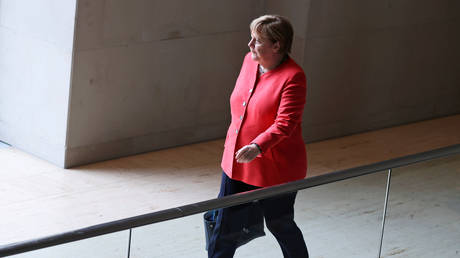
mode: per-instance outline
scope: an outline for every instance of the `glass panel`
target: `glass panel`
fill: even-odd
[[[189,258],[196,257],[207,257],[207,253],[205,250],[205,239],[204,232],[203,213],[181,218],[145,226],[133,229],[132,233],[131,258],[156,257],[185,257]]]
[[[307,245],[310,257],[344,258],[342,257],[364,258],[375,257],[378,253],[378,249],[380,238],[381,221],[383,210],[387,173],[381,172],[375,174],[359,177],[325,185],[299,191],[296,199],[295,210],[295,220],[302,232]],[[258,238],[237,250],[238,257],[284,257],[275,238],[267,231],[267,237]]]
[[[460,257],[460,155],[448,157],[425,162],[393,170],[389,201],[382,253],[382,257]]]
[[[362,258],[374,257],[378,254],[378,249],[387,175],[384,171],[376,174],[360,177],[300,191],[297,196],[295,207],[295,219],[305,238],[311,257],[341,258],[346,257]],[[131,252],[131,257],[137,258],[146,257],[206,257],[203,217],[203,213],[196,215],[133,229]],[[267,236],[258,238],[237,249],[235,257],[262,257],[267,258],[274,257],[278,258],[283,256],[277,241],[267,228],[265,230]]]
[[[3,148],[7,148],[12,147],[10,145],[4,142],[3,143],[0,139],[0,149]]]
[[[83,258],[81,257],[90,258],[126,258],[128,253],[129,234],[129,230],[123,231],[87,239],[60,245],[20,254],[8,257],[21,258],[59,258],[63,257],[68,258]]]

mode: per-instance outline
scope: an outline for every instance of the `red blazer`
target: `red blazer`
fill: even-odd
[[[258,63],[252,60],[249,52],[245,57],[240,73],[230,99],[231,113],[231,122],[226,136],[224,152],[221,164],[223,171],[231,178],[251,185],[264,187],[301,179],[306,176],[307,164],[305,145],[302,137],[301,122],[306,96],[306,79],[303,70],[290,57],[276,68],[263,74],[257,79]],[[262,150],[261,154],[249,163],[237,163],[235,159],[235,152],[244,146],[251,143],[257,143]]]

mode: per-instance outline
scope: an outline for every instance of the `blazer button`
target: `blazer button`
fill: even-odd
[[[238,133],[238,129],[237,130],[236,128],[235,133]]]
[[[241,120],[243,120],[243,116],[241,114],[240,119]]]
[[[244,106],[246,106],[246,102],[244,100],[243,105]]]
[[[250,89],[249,92],[252,93],[253,91],[253,89]]]

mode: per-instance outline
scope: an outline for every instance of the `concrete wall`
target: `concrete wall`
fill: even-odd
[[[460,112],[460,1],[441,0],[369,1],[327,0],[311,0],[309,13],[303,64],[309,79],[308,100],[305,115],[304,135],[307,141],[318,140],[452,114]]]
[[[117,0],[79,0],[78,6],[75,53],[73,64],[74,77],[72,81],[66,161],[67,167],[90,162],[168,147],[223,137],[229,122],[229,108],[228,99],[240,68],[243,56],[248,50],[246,45],[249,38],[248,25],[252,18],[262,14],[264,2],[256,0],[220,1],[210,0],[189,1],[183,0],[162,1],[138,0],[133,1]]]
[[[75,0],[62,1],[58,0],[0,0],[0,139],[16,147],[37,155],[62,166],[64,165],[64,158],[67,118],[67,111],[70,80],[75,10]]]
[[[460,2],[447,0],[365,1],[327,0],[236,0],[161,1],[157,0],[79,0],[76,15],[76,31],[73,35],[76,1],[42,0],[38,1],[0,0],[0,139],[63,166],[68,167],[157,149],[224,137],[229,121],[228,98],[234,85],[249,38],[248,25],[253,18],[265,13],[278,13],[291,18],[296,33],[292,56],[306,71],[309,85],[304,120],[304,135],[308,142],[451,114],[460,113],[460,32]],[[72,64],[72,80],[69,72]]]

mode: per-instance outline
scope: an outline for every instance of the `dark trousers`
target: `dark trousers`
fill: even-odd
[[[295,258],[300,257],[304,258],[308,256],[307,248],[301,232],[294,221],[294,204],[297,192],[264,199],[259,201],[267,227],[277,240],[282,250],[284,257]],[[244,208],[248,206],[244,204],[219,210],[213,236],[211,237],[208,250],[208,257],[213,258],[222,258],[233,257],[237,247],[236,242],[239,233],[243,228],[242,222],[248,220],[248,214]],[[252,190],[260,188],[231,179],[223,172],[219,197]]]

